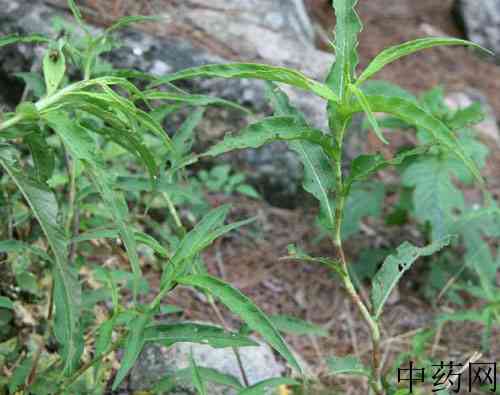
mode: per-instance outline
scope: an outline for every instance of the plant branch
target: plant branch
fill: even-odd
[[[341,277],[343,284],[349,296],[360,312],[363,318],[368,325],[370,330],[372,343],[372,370],[371,385],[374,391],[378,395],[385,395],[382,385],[380,363],[381,356],[380,345],[380,330],[377,321],[373,318],[365,304],[356,290],[349,273],[348,266],[342,242],[342,221],[345,207],[346,195],[344,188],[342,169],[342,144],[347,122],[344,120],[337,135],[338,157],[335,162],[336,178],[336,201],[334,231],[334,244],[337,250],[338,258],[341,263],[344,274]]]

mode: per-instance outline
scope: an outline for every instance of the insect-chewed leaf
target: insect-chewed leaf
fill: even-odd
[[[65,75],[66,69],[66,62],[64,53],[59,49],[53,48],[49,48],[43,60],[43,70],[46,86],[47,94],[50,95],[55,92],[61,83]]]
[[[35,43],[33,44],[42,43],[49,43],[51,40],[44,36],[39,34],[35,34],[26,36],[22,36],[17,34],[13,34],[9,35],[0,37],[0,47],[12,44],[23,43]]]
[[[146,328],[144,336],[146,342],[163,342],[170,344],[181,342],[189,342],[209,345],[215,348],[238,347],[257,346],[258,344],[247,337],[226,331],[222,328],[216,326],[193,323],[157,323]]]
[[[279,333],[267,316],[247,297],[238,290],[223,281],[213,277],[201,275],[192,275],[176,279],[179,284],[201,288],[206,292],[215,296],[235,314],[241,317],[248,325],[253,330],[257,332],[279,353],[289,362],[292,367],[302,373],[302,369],[296,359]]]
[[[406,122],[417,126],[429,131],[436,140],[442,145],[448,149],[461,159],[483,188],[484,188],[484,181],[474,161],[467,155],[454,134],[444,123],[430,114],[415,103],[406,100],[399,97],[373,96],[366,96],[368,102],[371,108],[375,112],[382,112],[390,114],[401,119]],[[353,105],[353,112],[360,112],[355,107]]]
[[[143,93],[145,98],[149,100],[163,100],[182,103],[192,106],[197,106],[220,105],[229,107],[237,109],[246,113],[250,112],[249,110],[234,102],[215,97],[205,95],[193,94],[184,94],[152,90]]]
[[[358,0],[333,0],[333,4],[336,16],[335,41],[335,53],[336,59],[328,77],[328,85],[343,98],[349,85],[353,80],[358,61],[357,49],[358,45],[358,35],[362,29],[362,24],[360,19],[355,10]]]
[[[378,319],[381,313],[385,303],[391,292],[403,275],[419,257],[425,256],[429,256],[439,251],[450,244],[454,238],[453,236],[448,236],[422,248],[417,247],[407,242],[404,243],[397,249],[396,254],[388,256],[385,260],[382,266],[376,274],[372,283],[371,299],[372,299],[374,317]]]
[[[263,395],[268,394],[271,389],[283,386],[296,386],[300,383],[293,379],[285,377],[278,377],[264,380],[258,383],[243,389],[237,395]]]
[[[305,335],[326,336],[328,335],[328,331],[320,326],[307,321],[290,316],[284,315],[274,315],[269,317],[271,321],[277,329],[281,332],[296,335]]]
[[[255,123],[244,129],[237,135],[228,135],[219,143],[213,146],[203,155],[208,156],[217,156],[234,150],[250,148],[257,148],[269,143],[277,141],[305,140],[320,145],[329,146],[328,138],[319,130],[305,126],[292,117],[270,117]]]
[[[351,356],[344,357],[329,357],[327,363],[328,363],[329,371],[332,375],[345,374],[352,374],[369,376],[370,375],[369,371],[362,363],[358,358]]]
[[[185,79],[200,77],[212,78],[216,77],[223,78],[250,78],[278,82],[297,87],[304,90],[309,91],[327,100],[338,102],[338,96],[327,86],[314,80],[295,70],[286,68],[262,64],[244,63],[233,63],[235,64],[217,65],[207,65],[193,68],[189,68],[167,76],[157,80],[154,85],[161,85],[162,83]]]
[[[130,331],[125,342],[125,349],[123,358],[122,358],[120,367],[115,377],[112,387],[113,391],[117,389],[120,384],[126,376],[135,363],[145,343],[144,335],[144,331],[151,318],[148,314],[142,314],[134,319],[129,325],[130,327]]]
[[[445,37],[430,37],[426,38],[422,38],[411,41],[387,48],[378,54],[370,63],[357,80],[356,84],[360,84],[364,81],[370,78],[387,65],[401,58],[419,51],[421,50],[439,46],[458,46],[456,45],[474,47],[490,53],[491,52],[472,42],[455,38]]]
[[[83,348],[83,339],[80,327],[81,286],[75,274],[68,268],[67,257],[67,241],[62,226],[57,222],[58,214],[58,206],[54,194],[44,185],[36,181],[26,178],[20,171],[15,169],[4,160],[0,158],[0,164],[14,181],[28,203],[48,240],[50,246],[55,257],[55,263],[53,272],[54,278],[54,297],[56,314],[54,327],[57,339],[62,346],[62,354],[65,365],[64,370],[65,374],[71,374],[78,365]]]
[[[370,105],[366,99],[366,97],[363,92],[354,85],[350,84],[349,87],[354,94],[357,99],[367,118],[376,135],[384,144],[388,144],[388,142],[383,135],[377,120],[371,109]]]

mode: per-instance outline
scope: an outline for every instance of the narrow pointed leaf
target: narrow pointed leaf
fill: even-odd
[[[55,258],[55,263],[53,272],[54,280],[55,324],[55,330],[56,336],[62,347],[61,353],[64,359],[64,374],[70,374],[77,368],[83,348],[83,339],[80,328],[81,287],[75,274],[68,268],[67,255],[67,240],[62,227],[57,221],[58,215],[58,206],[54,194],[44,185],[27,178],[19,171],[15,169],[4,160],[0,158],[0,164],[14,181],[28,203],[43,231],[48,241]]]
[[[335,220],[335,208],[333,198],[333,193],[335,186],[335,173],[332,162],[328,157],[320,146],[307,141],[298,141],[289,142],[289,147],[297,153],[304,167],[304,173],[303,188],[317,199],[320,203],[321,215],[325,223],[333,229]]]
[[[144,334],[144,338],[146,342],[165,342],[169,344],[180,342],[189,342],[209,345],[215,348],[238,347],[257,346],[258,344],[247,337],[226,331],[222,328],[216,326],[193,323],[159,323],[147,327]]]
[[[441,121],[414,103],[398,97],[374,96],[366,96],[368,102],[373,112],[383,112],[394,116],[401,119],[409,124],[415,125],[429,131],[432,135],[440,144],[454,153],[466,166],[484,189],[484,181],[474,161],[465,153],[463,148],[453,132]],[[361,108],[358,110],[353,105],[352,112],[360,112]]]
[[[161,16],[142,16],[126,16],[119,19],[113,24],[108,28],[106,29],[106,33],[111,33],[117,30],[125,28],[132,24],[136,23],[153,22],[157,22],[161,21],[165,18]]]
[[[424,154],[429,151],[430,146],[423,146],[403,151],[391,159],[385,159],[381,154],[367,155],[364,154],[357,157],[351,162],[351,171],[345,182],[344,189],[348,192],[353,183],[364,181],[369,177],[379,171],[389,166],[396,166],[401,164],[408,158],[414,156],[419,156]]]
[[[217,298],[235,314],[248,324],[251,329],[257,332],[279,353],[287,360],[290,365],[298,371],[303,372],[296,359],[275,327],[266,315],[247,297],[238,290],[223,281],[213,277],[200,275],[194,275],[176,279],[179,284],[198,287]]]
[[[357,98],[359,104],[367,117],[368,121],[377,137],[385,144],[388,144],[388,142],[383,135],[377,120],[363,92],[354,85],[350,85],[351,90]]]
[[[274,326],[281,332],[289,334],[298,335],[305,335],[326,336],[328,335],[328,331],[320,326],[304,320],[294,317],[286,315],[274,315],[269,317]]]
[[[300,383],[293,379],[285,377],[279,377],[277,378],[273,378],[264,380],[260,382],[249,387],[245,388],[238,393],[238,395],[264,395],[269,394],[269,391],[275,388],[282,386],[296,386]]]
[[[358,36],[362,29],[362,23],[355,9],[358,0],[333,0],[336,18],[335,39],[335,53],[336,59],[328,77],[328,86],[332,88],[337,94],[343,97],[347,91],[348,85],[354,80],[354,76],[358,61],[357,49],[358,45]]]
[[[95,143],[84,128],[81,127],[62,113],[58,114],[50,113],[46,117],[50,125],[59,136],[71,153],[74,158],[84,161],[89,169],[92,180],[98,191],[104,200],[114,220],[127,251],[127,253],[134,276],[134,298],[137,297],[138,290],[141,277],[141,269],[134,234],[128,222],[128,208],[123,194],[112,189],[112,183],[107,172],[102,167],[95,153],[96,148]]]
[[[344,374],[351,374],[369,376],[370,374],[369,370],[365,367],[359,359],[353,356],[348,356],[344,357],[329,357],[327,363],[328,363],[329,373],[333,375]]]
[[[378,319],[387,300],[391,292],[405,272],[410,269],[413,263],[420,257],[432,255],[447,246],[453,241],[454,237],[448,236],[422,248],[417,247],[407,242],[403,243],[397,250],[395,254],[388,256],[385,260],[382,266],[376,274],[372,282],[372,287],[371,296],[373,307],[373,316]]]
[[[124,355],[121,361],[120,367],[116,375],[112,386],[112,390],[115,391],[121,383],[135,363],[139,355],[143,348],[145,342],[144,335],[144,330],[150,319],[149,314],[144,314],[135,318],[130,325],[130,331],[125,343],[125,350]]]
[[[36,177],[39,181],[44,182],[48,180],[51,177],[55,167],[55,157],[51,148],[44,137],[37,131],[25,137],[24,140],[26,142],[30,149],[36,173]]]
[[[270,117],[253,124],[239,132],[238,135],[226,135],[222,141],[210,148],[203,156],[217,156],[234,150],[252,148],[258,148],[266,144],[277,141],[306,140],[321,145],[329,146],[328,138],[319,130],[308,127],[298,123],[296,119],[292,117]]]
[[[192,351],[191,349],[190,358],[191,376],[191,380],[198,393],[198,395],[207,395],[206,390],[204,382],[193,357]]]
[[[422,50],[438,46],[468,46],[477,48],[490,54],[491,52],[472,42],[455,38],[445,37],[429,37],[418,39],[394,46],[388,48],[379,53],[370,63],[357,80],[356,84],[358,85],[370,78],[382,69],[387,65],[401,58]]]
[[[286,68],[262,64],[244,63],[233,63],[235,64],[217,65],[209,65],[186,69],[169,75],[158,80],[154,85],[159,85],[166,82],[170,82],[182,79],[187,79],[199,77],[212,78],[250,78],[278,82],[286,84],[314,93],[319,96],[335,102],[338,101],[338,96],[327,86],[314,80],[295,70]]]
[[[192,106],[204,106],[215,105],[224,106],[236,109],[242,111],[246,113],[250,113],[250,111],[237,103],[215,97],[205,95],[193,94],[184,94],[160,91],[156,90],[152,90],[143,93],[145,99],[152,100],[162,100],[175,102],[182,103]]]
[[[17,34],[13,34],[9,35],[0,37],[0,47],[13,44],[22,43],[35,43],[33,44],[42,43],[49,43],[50,41],[48,38],[42,35],[36,34],[26,36],[22,36]]]

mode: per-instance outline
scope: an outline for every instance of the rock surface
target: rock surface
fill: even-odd
[[[457,0],[456,5],[456,11],[464,26],[469,39],[491,50],[495,53],[497,62],[500,62],[500,2],[496,0]]]
[[[129,391],[145,390],[152,387],[156,382],[180,369],[189,368],[189,358],[191,350],[197,366],[213,368],[223,373],[235,376],[242,382],[240,373],[234,353],[231,348],[215,349],[206,345],[187,343],[179,343],[169,348],[156,345],[147,345],[141,354],[137,363],[132,370],[129,378],[128,387]],[[285,370],[284,366],[278,363],[270,347],[261,342],[259,347],[245,347],[240,349],[240,353],[245,372],[250,384],[254,384],[265,379],[281,376]],[[231,395],[236,393],[228,387],[206,383],[208,395]],[[178,386],[172,394],[181,394],[192,395],[196,394],[191,385],[187,384]]]
[[[250,0],[192,0],[167,2],[161,12],[167,22],[154,26],[152,34],[137,30],[127,30],[119,35],[125,46],[108,56],[108,60],[116,67],[134,68],[159,75],[208,63],[222,63],[230,61],[252,61],[296,68],[319,80],[325,77],[334,57],[314,48],[314,33],[302,0]],[[234,163],[239,163],[250,170],[250,180],[256,185],[261,185],[261,193],[269,201],[276,205],[284,207],[294,207],[299,198],[296,193],[301,190],[302,168],[295,155],[282,144],[272,144],[257,150],[239,152],[224,159]],[[68,17],[61,7],[66,1],[54,0],[40,1],[0,0],[0,34],[17,33],[51,32],[51,19],[56,15]],[[269,115],[270,111],[266,101],[263,82],[246,80],[204,80],[190,83],[191,90],[231,99],[253,109],[258,116]],[[28,44],[0,49],[0,89],[0,102],[10,108],[14,108],[22,94],[23,86],[19,79],[12,77],[12,73],[30,70],[36,55]],[[308,117],[315,126],[326,127],[325,103],[306,93],[289,88],[288,92],[292,100]],[[237,130],[249,121],[246,116],[218,109],[207,113],[214,118],[206,123],[223,132]],[[206,130],[207,135],[213,136],[213,130]],[[87,4],[82,0],[79,4]]]

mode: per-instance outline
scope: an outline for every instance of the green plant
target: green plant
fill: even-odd
[[[253,78],[268,81],[268,92],[276,115],[257,122],[244,129],[237,135],[227,136],[202,155],[212,157],[237,149],[256,148],[273,141],[285,140],[303,162],[305,171],[304,188],[320,202],[322,224],[327,228],[337,252],[336,259],[311,257],[296,247],[290,247],[290,258],[314,261],[329,267],[338,274],[351,300],[358,308],[370,330],[373,345],[371,364],[367,367],[353,357],[334,357],[331,361],[331,373],[353,373],[367,376],[372,390],[377,395],[393,392],[384,376],[381,364],[381,341],[380,320],[386,299],[402,276],[418,258],[433,255],[454,241],[453,230],[446,226],[438,229],[434,226],[432,243],[422,248],[404,242],[393,254],[388,256],[372,279],[371,300],[365,300],[353,284],[343,246],[344,214],[349,203],[366,204],[356,199],[350,199],[358,189],[366,188],[364,182],[377,171],[389,166],[398,165],[411,158],[420,158],[430,150],[440,158],[442,154],[456,165],[467,179],[475,179],[484,194],[489,212],[498,214],[470,151],[453,132],[459,125],[444,121],[431,109],[420,104],[401,89],[385,90],[367,83],[377,72],[390,63],[420,50],[441,45],[460,45],[477,47],[474,43],[452,38],[423,38],[389,48],[377,55],[360,75],[356,75],[358,37],[362,24],[355,10],[357,0],[333,0],[337,23],[333,46],[336,60],[325,83],[315,81],[295,70],[259,64],[245,63],[203,66],[178,72],[154,82],[152,86],[194,77]],[[343,141],[353,116],[358,113],[365,113],[372,130],[383,143],[387,141],[375,113],[385,113],[414,126],[426,136],[422,145],[398,153],[390,160],[379,154],[363,154],[353,160],[347,173],[343,169]],[[287,84],[312,93],[327,101],[329,128],[326,132],[310,127],[302,114],[290,104],[287,97],[275,83]],[[435,187],[450,188],[447,171],[446,176],[436,181]],[[437,174],[424,171],[420,175],[427,180]],[[415,176],[407,173],[405,179],[411,187]],[[443,170],[439,166],[429,171]]]
[[[236,192],[254,198],[259,198],[258,192],[250,185],[245,183],[246,177],[244,173],[238,172],[233,172],[230,165],[218,165],[208,170],[202,170],[197,173],[197,178],[210,192],[222,192],[225,194],[230,195]]]
[[[2,222],[0,248],[3,270],[18,286],[13,288],[5,280],[0,285],[0,337],[0,366],[6,377],[0,377],[1,393],[68,394],[82,393],[104,394],[111,378],[113,391],[118,387],[134,364],[145,344],[155,342],[169,346],[180,341],[232,348],[238,357],[238,347],[256,345],[247,335],[216,326],[185,322],[162,321],[162,316],[179,310],[164,303],[165,296],[178,285],[197,288],[206,293],[215,309],[214,297],[218,299],[257,332],[299,372],[300,366],[276,327],[285,325],[283,330],[300,330],[300,323],[275,324],[243,294],[222,280],[207,275],[200,253],[216,239],[252,221],[244,220],[228,225],[224,224],[231,207],[223,206],[210,210],[192,226],[186,225],[176,206],[188,195],[190,204],[194,198],[185,187],[185,168],[195,160],[191,150],[193,131],[203,115],[203,110],[193,109],[179,129],[171,138],[160,125],[163,118],[183,107],[222,105],[245,111],[237,104],[213,97],[189,94],[173,86],[168,89],[138,89],[145,82],[156,80],[153,76],[133,70],[115,70],[99,56],[117,47],[113,32],[132,23],[156,19],[147,17],[125,17],[97,36],[91,34],[73,0],[68,0],[78,29],[63,25],[57,40],[41,35],[0,37],[0,47],[21,42],[46,45],[41,73],[20,74],[27,84],[25,99],[14,112],[1,114],[0,139],[1,194],[7,220]],[[187,375],[200,393],[205,393],[204,381],[213,381],[235,387],[243,393],[254,393],[237,379],[206,368],[200,368],[192,361],[190,369],[165,379],[177,380]],[[12,333],[13,318],[31,298],[44,307],[32,323],[36,328],[27,340]],[[151,301],[147,296],[149,284],[142,272],[145,266],[144,247],[153,257],[161,274],[159,289]],[[96,241],[122,261],[121,265],[101,262],[107,259],[92,257]],[[159,198],[170,215],[168,226],[146,214],[157,206]],[[106,358],[120,348],[123,352],[120,367],[115,373]],[[297,383],[291,379],[284,378],[257,384],[263,387]],[[106,301],[112,310],[95,313]],[[141,168],[146,168],[148,175],[142,176]],[[130,271],[121,269],[122,265],[130,266]],[[319,331],[307,326],[301,330]]]

